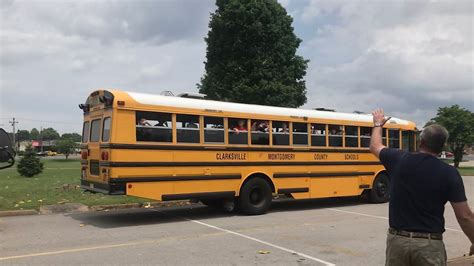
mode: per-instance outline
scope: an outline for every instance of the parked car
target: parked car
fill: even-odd
[[[48,154],[48,152],[46,151],[41,151],[43,152],[38,152],[37,155],[40,156],[47,156]]]
[[[47,155],[50,156],[55,156],[59,153],[51,151],[47,151]]]

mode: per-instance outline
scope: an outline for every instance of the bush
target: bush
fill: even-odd
[[[19,162],[17,166],[17,169],[21,176],[31,177],[33,176],[41,173],[43,169],[43,164],[37,156],[35,152],[30,143],[30,145],[27,146],[25,150],[24,155]]]

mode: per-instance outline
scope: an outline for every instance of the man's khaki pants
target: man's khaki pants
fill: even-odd
[[[419,238],[412,238],[396,235],[388,234],[387,237],[386,260],[386,266],[396,266],[401,265],[405,266],[416,265],[446,265],[447,256],[444,244],[442,240],[438,240]]]

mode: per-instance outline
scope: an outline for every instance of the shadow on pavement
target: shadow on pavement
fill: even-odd
[[[157,208],[153,209],[139,209],[119,210],[106,212],[102,211],[97,212],[79,213],[69,214],[68,216],[85,224],[95,226],[101,228],[111,228],[172,223],[187,222],[186,219],[201,220],[224,217],[241,216],[235,212],[227,212],[210,208],[200,204],[192,204],[186,206]],[[270,213],[309,210],[350,206],[366,204],[357,197],[349,197],[345,198],[316,199],[306,200],[300,200],[282,199],[274,201],[271,206]]]

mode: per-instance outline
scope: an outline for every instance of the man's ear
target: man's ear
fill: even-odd
[[[420,138],[420,139],[418,147],[419,149],[424,147],[425,145],[424,140]]]

